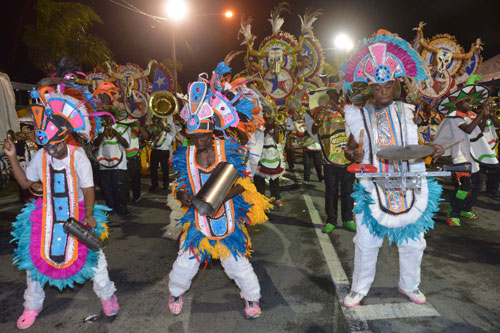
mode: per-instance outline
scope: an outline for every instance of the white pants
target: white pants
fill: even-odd
[[[242,256],[238,256],[237,260],[232,256],[220,261],[228,277],[234,280],[241,291],[241,295],[248,301],[259,301],[260,297],[260,286],[256,275],[248,259]],[[185,293],[190,287],[192,280],[197,273],[200,264],[196,258],[189,259],[191,255],[186,251],[180,250],[177,258],[169,275],[169,290],[171,295],[177,297]]]
[[[360,222],[357,225],[356,235],[353,240],[355,247],[354,270],[351,290],[366,296],[367,295],[375,277],[378,252],[383,242],[383,238],[372,235],[367,227]],[[424,249],[426,248],[426,241],[422,232],[418,240],[411,240],[405,241],[398,245],[400,275],[399,282],[399,286],[402,290],[410,292],[418,289],[420,282],[420,268]],[[362,221],[363,214],[356,214],[356,221]]]
[[[114,283],[109,278],[107,267],[107,262],[104,253],[100,251],[98,259],[98,266],[94,269],[96,274],[92,277],[93,283],[93,289],[97,296],[106,301],[112,297],[116,290]],[[40,283],[31,279],[28,272],[27,277],[27,287],[24,294],[24,307],[34,311],[39,309],[42,307],[45,297],[45,293]]]

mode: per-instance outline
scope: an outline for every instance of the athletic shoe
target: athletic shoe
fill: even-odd
[[[408,296],[409,300],[415,303],[421,304],[426,303],[426,298],[424,294],[420,291],[417,289],[412,292],[407,292],[398,287],[399,292]]]
[[[354,307],[360,304],[361,300],[365,297],[362,294],[352,291],[345,297],[343,302],[346,307]]]
[[[336,226],[330,223],[328,223],[323,227],[322,232],[325,233],[329,234],[329,233],[333,232],[336,227]]]
[[[117,314],[119,310],[119,307],[117,301],[116,295],[112,294],[114,295],[109,299],[104,301],[101,297],[100,300],[102,305],[103,311],[106,316],[113,316]]]
[[[133,198],[131,202],[134,203],[139,203],[137,202],[141,201],[142,197],[140,196],[136,198]]]
[[[284,205],[284,201],[280,200],[276,200],[274,203],[274,205],[278,207],[282,207]]]
[[[460,219],[456,217],[447,217],[446,220],[446,222],[449,226],[454,227],[460,227]]]
[[[27,308],[25,308],[23,314],[18,318],[17,323],[17,328],[22,329],[26,329],[32,326],[36,319],[36,318],[43,308],[41,306],[40,309],[34,311]]]
[[[183,305],[182,295],[177,297],[170,295],[168,303],[169,308],[171,312],[175,315],[179,314],[181,312]]]
[[[460,216],[468,218],[473,220],[478,219],[478,215],[475,213],[471,211],[469,212],[465,211],[461,211],[460,214]]]
[[[255,319],[261,316],[261,309],[259,303],[260,302],[252,301],[248,301],[242,297],[244,299],[245,303],[245,310],[244,308],[245,315],[247,319]]]
[[[354,232],[356,232],[356,224],[352,221],[347,221],[343,222],[343,227],[349,231]]]

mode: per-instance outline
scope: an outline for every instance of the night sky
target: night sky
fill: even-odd
[[[321,8],[325,12],[314,25],[315,34],[325,48],[332,47],[333,35],[343,31],[356,40],[366,37],[382,27],[396,33],[410,42],[416,33],[412,30],[422,20],[428,23],[423,32],[427,38],[442,32],[454,35],[467,52],[476,38],[480,37],[484,43],[483,56],[485,60],[500,53],[500,1],[494,0],[450,0],[392,1],[352,0],[348,1],[330,0],[326,1],[316,0],[289,0],[292,14],[284,13],[285,23],[282,29],[298,37],[300,32],[300,21],[297,14],[303,15],[306,7]],[[266,0],[187,0],[190,6],[190,17],[176,26],[177,57],[185,66],[178,79],[184,88],[188,81],[195,80],[199,72],[211,72],[230,50],[244,50],[237,38],[241,14],[254,18],[252,32],[257,36],[256,45],[272,31],[268,21],[270,10],[280,1]],[[107,0],[80,0],[92,7],[105,24],[97,24],[91,31],[107,41],[117,63],[133,62],[145,67],[150,59],[160,60],[171,56],[171,22],[155,22],[149,18],[120,7]],[[3,0],[1,21],[3,51],[0,56],[0,70],[8,73],[13,81],[34,83],[44,75],[31,66],[27,57],[28,52],[21,39],[22,27],[35,19],[33,8],[35,0]],[[165,16],[163,8],[166,0],[127,0],[132,4],[144,11],[159,16]],[[231,21],[220,15],[205,15],[221,13],[230,8],[236,13]],[[242,69],[243,60],[242,56],[233,60],[234,73]],[[187,39],[195,54],[191,56],[184,44]],[[331,51],[326,50],[327,60],[332,57]]]

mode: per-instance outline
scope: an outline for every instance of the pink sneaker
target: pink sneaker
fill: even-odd
[[[25,308],[23,314],[18,318],[17,323],[17,328],[20,329],[26,329],[32,326],[38,314],[41,312],[42,308],[39,309],[34,311],[27,308]]]
[[[103,311],[106,316],[113,316],[117,314],[119,310],[119,306],[118,304],[116,295],[113,294],[113,295],[110,299],[106,300],[100,299],[102,305]]]
[[[170,311],[175,315],[179,314],[181,312],[183,305],[182,295],[181,295],[177,297],[170,295],[169,297],[168,304]]]
[[[244,308],[245,315],[247,319],[255,319],[261,316],[261,309],[258,301],[247,301],[247,300],[243,298],[245,302],[245,310]]]

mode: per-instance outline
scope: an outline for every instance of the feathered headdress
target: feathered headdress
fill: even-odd
[[[344,91],[351,91],[351,86],[352,82],[383,83],[405,75],[415,78],[418,81],[424,81],[427,77],[422,62],[417,52],[412,48],[408,42],[387,31],[383,30],[373,37],[363,40],[357,47],[350,58],[342,65],[341,70],[344,74]]]
[[[64,141],[71,132],[78,132],[86,139],[90,138],[90,133],[92,129],[92,125],[89,118],[94,112],[97,106],[97,101],[96,96],[102,94],[107,94],[111,99],[116,92],[116,87],[109,82],[103,81],[92,94],[81,86],[75,83],[75,78],[79,75],[86,75],[78,71],[78,67],[75,62],[66,57],[61,59],[57,66],[57,71],[52,77],[43,79],[37,84],[37,89],[32,90],[30,94],[36,103],[30,105],[30,110],[33,118],[35,131],[35,137],[38,144],[43,145]]]
[[[230,52],[224,61],[219,63],[213,72],[209,81],[202,75],[200,75],[198,81],[188,84],[188,98],[180,114],[182,118],[186,121],[187,131],[188,134],[196,133],[211,132],[213,129],[224,130],[230,127],[238,127],[240,120],[246,122],[253,119],[253,115],[252,110],[256,107],[251,99],[247,98],[241,91],[237,91],[238,86],[248,81],[238,79],[230,83],[230,78],[231,68],[229,64],[234,57],[241,52]]]

